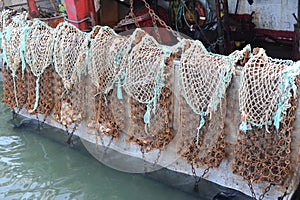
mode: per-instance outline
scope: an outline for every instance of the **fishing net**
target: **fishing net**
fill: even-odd
[[[8,92],[4,92],[4,101],[11,108],[22,108],[26,101],[27,91],[26,85],[25,68],[21,68],[21,42],[24,31],[23,26],[25,26],[25,22],[28,16],[26,13],[22,13],[13,17],[3,32],[2,42],[2,46],[4,62],[5,70],[3,70],[4,74],[10,73],[12,80],[13,84],[9,85],[4,82],[4,91]],[[14,97],[10,96],[13,93],[7,91],[12,91],[14,93]],[[6,77],[6,80],[11,80],[11,78]]]
[[[132,141],[136,143],[141,147],[143,152],[147,152],[156,149],[164,150],[174,137],[174,133],[172,130],[173,123],[172,122],[173,112],[171,103],[174,97],[172,90],[172,82],[168,81],[161,90],[160,94],[157,98],[157,102],[155,112],[151,112],[150,116],[151,122],[148,127],[145,123],[145,116],[144,116],[147,111],[147,105],[141,103],[132,98],[129,99],[130,112],[129,123],[129,129],[127,133],[129,137],[129,141]],[[171,72],[172,66],[168,66],[170,67],[165,69],[164,79],[171,80]]]
[[[234,62],[230,59],[224,56],[208,54],[201,42],[193,42],[187,50],[183,52],[180,62],[179,72],[181,80],[180,115],[180,130],[181,138],[179,150],[183,157],[185,157],[189,163],[198,165],[200,164],[204,165],[205,163],[209,167],[217,167],[225,156],[224,123],[226,112],[226,89],[230,82],[234,67]]]
[[[53,59],[55,67],[55,71],[58,76],[54,76],[58,82],[54,84],[56,98],[54,98],[56,106],[54,106],[54,111],[56,120],[65,126],[73,126],[73,131],[77,126],[83,118],[84,116],[84,105],[85,83],[85,78],[81,76],[81,71],[77,71],[77,67],[74,67],[77,61],[79,54],[81,46],[85,39],[85,34],[78,29],[74,26],[66,22],[57,25],[55,37],[53,55]]]
[[[128,56],[128,61],[125,67],[126,72],[126,79],[123,87],[125,90],[131,97],[139,102],[148,104],[154,102],[157,97],[160,93],[160,90],[162,86],[163,80],[161,80],[163,71],[164,63],[164,54],[162,49],[154,39],[153,37],[146,35],[142,39],[136,46],[134,46]]]
[[[235,152],[235,161],[233,167],[233,172],[243,176],[247,181],[252,180],[253,182],[266,181],[275,184],[283,184],[291,169],[291,148],[293,125],[297,104],[300,83],[299,81],[300,67],[296,65],[291,61],[278,60],[268,57],[263,49],[255,49],[252,56],[246,64],[243,70],[240,92],[240,110],[242,114],[242,121]]]
[[[98,27],[100,26],[94,28],[88,37],[89,39],[89,46],[90,46],[88,55],[86,58],[88,63],[88,76],[90,77],[90,81],[88,85],[89,91],[87,91],[87,99],[89,102],[87,106],[88,108],[88,122],[89,126],[93,128],[96,132],[96,139],[99,135],[102,141],[102,134],[112,136],[113,139],[119,137],[119,133],[117,124],[114,118],[110,109],[111,101],[109,97],[111,93],[109,90],[107,90],[105,82],[109,81],[114,79],[115,74],[108,72],[114,71],[116,66],[112,65],[108,67],[108,62],[107,57],[111,56],[109,50],[114,39],[117,35],[115,34],[113,30],[108,27]],[[112,87],[112,82],[110,87]],[[108,91],[108,93],[104,92]]]
[[[112,167],[129,172],[148,172],[167,166],[181,156],[191,165],[195,176],[195,167],[218,167],[225,156],[225,121],[227,102],[226,90],[231,81],[235,64],[249,55],[242,51],[237,51],[229,56],[209,54],[200,41],[182,40],[174,47],[164,46],[140,29],[126,35],[118,35],[109,27],[96,26],[88,35],[66,22],[53,29],[38,20],[24,23],[24,17],[18,16],[10,21],[4,29],[3,38],[4,67],[2,68],[4,96],[3,100],[11,109],[20,108],[26,103],[27,110],[33,114],[38,113],[48,115],[52,111],[55,119],[69,130],[78,128],[80,136],[88,134],[89,149],[98,148],[98,159]],[[253,182],[266,181],[277,184],[282,184],[290,173],[292,168],[291,151],[292,135],[299,85],[299,66],[290,61],[275,60],[268,57],[263,50],[257,49],[244,67],[239,96],[242,121],[235,151],[234,172]],[[2,14],[2,25],[6,15]]]
[[[20,56],[21,44],[24,32],[24,30],[25,22],[28,16],[26,13],[22,13],[24,14],[20,14],[13,17],[11,22],[8,24],[3,33],[4,34],[2,43],[2,47],[4,52],[4,62],[8,63],[7,64],[7,67],[11,69],[14,72],[20,67],[21,61],[22,56]]]
[[[26,27],[28,30],[25,41],[26,43],[26,52],[24,52],[27,63],[30,69],[27,70],[28,90],[28,96],[26,104],[27,109],[29,113],[34,114],[35,112],[48,115],[53,107],[53,91],[52,62],[52,58],[54,33],[53,29],[44,23],[36,19],[31,26]]]
[[[90,61],[89,72],[93,82],[97,88],[98,91],[102,93],[105,89],[103,83],[105,83],[105,66],[107,62],[108,50],[112,42],[115,35],[116,35],[112,29],[108,27],[101,27],[97,32],[94,39],[91,40],[90,48],[90,52],[89,54],[91,58]],[[110,79],[112,77],[106,77]]]
[[[6,10],[2,10],[0,14],[0,31],[2,32],[11,21],[10,21],[12,16],[16,14],[16,12],[12,10],[8,9],[4,9]]]
[[[122,65],[121,74],[123,79],[122,86],[126,94],[126,98],[120,97],[118,101],[130,108],[127,110],[129,117],[127,129],[125,131],[129,137],[129,141],[139,145],[143,153],[156,149],[164,150],[174,137],[172,130],[172,124],[171,122],[173,114],[171,110],[172,93],[171,76],[172,63],[167,67],[165,63],[168,57],[160,45],[150,36],[138,29],[133,34],[135,40],[131,39],[133,46],[126,56],[126,58],[121,61]],[[118,83],[118,97],[122,96],[121,91],[121,82]],[[126,116],[119,117],[118,112],[114,111],[118,119],[126,117]]]
[[[99,124],[97,121],[97,106],[99,102],[96,84],[94,84],[91,77],[93,75],[90,73],[83,73],[85,77],[87,75],[86,90],[85,99],[86,103],[85,107],[87,115],[87,127],[90,128],[86,131],[90,132],[95,130],[99,130]],[[101,28],[100,26],[95,26],[92,30],[86,37],[80,49],[79,56],[76,62],[76,66],[77,70],[84,72],[86,72],[90,69],[92,65],[91,60],[92,60],[90,47],[91,43],[91,40],[95,39],[96,36],[99,32]]]
[[[110,136],[115,139],[119,137],[120,130],[119,123],[123,129],[126,126],[124,120],[121,120],[125,113],[123,112],[113,113],[113,109],[119,108],[124,110],[126,107],[120,108],[123,102],[118,102],[117,95],[111,95],[116,92],[113,89],[114,85],[119,79],[121,66],[126,60],[125,53],[129,51],[131,46],[135,40],[129,37],[117,35],[110,27],[96,27],[91,34],[88,62],[88,70],[92,85],[89,86],[88,99],[93,99],[89,106],[89,113],[91,113],[91,118],[90,115],[88,124],[96,127],[98,133],[102,138],[102,134]],[[116,116],[119,120],[118,123],[115,119]],[[101,130],[98,128],[101,127]]]
[[[241,127],[243,129],[250,129],[252,124],[261,128],[264,125],[268,125],[272,124],[277,107],[278,101],[283,91],[279,86],[281,83],[283,71],[288,66],[294,64],[290,61],[276,60],[272,60],[271,58],[267,57],[263,49],[256,49],[254,53],[255,54],[248,62],[246,66],[243,71],[242,82],[240,92],[240,110],[243,116],[243,123]]]

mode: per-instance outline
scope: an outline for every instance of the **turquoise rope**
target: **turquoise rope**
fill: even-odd
[[[200,131],[204,125],[205,123],[205,116],[200,115],[200,123],[197,129],[196,144],[198,147],[199,145],[199,143]]]
[[[36,99],[34,105],[33,111],[35,111],[36,110],[38,106],[39,96],[39,84],[40,76],[38,76],[36,82],[36,86],[35,90],[36,92]]]
[[[274,115],[274,125],[278,131],[281,122],[286,114],[287,109],[291,107],[291,104],[289,103],[289,99],[294,95],[295,98],[297,94],[297,87],[295,82],[298,75],[300,75],[300,63],[298,62],[293,65],[289,66],[283,71],[282,76],[282,81],[279,87],[282,93],[282,97],[279,97],[278,102],[277,109]]]
[[[26,60],[25,62],[26,54],[26,41],[28,34],[31,29],[28,25],[27,27],[25,27],[23,31],[23,35],[21,39],[20,48],[20,56],[22,64],[22,77],[24,77],[24,73],[26,68]]]

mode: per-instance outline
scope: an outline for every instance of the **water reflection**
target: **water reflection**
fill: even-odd
[[[75,141],[74,147],[70,147],[66,145],[67,136],[63,131],[45,126],[40,131],[36,129],[35,123],[19,128],[14,128],[16,127],[7,121],[12,118],[11,112],[7,108],[0,104],[0,199],[89,199],[103,199],[107,200],[118,199],[122,200],[143,199],[156,199],[160,200],[170,199],[174,200],[191,199],[200,199],[188,194],[151,180],[139,175],[119,172],[109,168],[103,165],[93,158],[83,147],[79,139]]]

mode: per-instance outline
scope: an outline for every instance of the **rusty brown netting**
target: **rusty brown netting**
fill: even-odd
[[[263,49],[255,49],[253,57],[246,63],[242,79],[242,86],[240,90],[240,97],[242,117],[242,122],[235,151],[235,159],[233,167],[233,172],[240,175],[246,180],[250,180],[255,183],[265,181],[275,184],[283,184],[290,173],[291,167],[291,144],[293,137],[292,135],[294,127],[295,115],[298,103],[300,83],[300,76],[296,65],[291,62],[282,60],[275,60],[267,57]]]
[[[12,73],[12,71],[6,67],[6,65],[5,64],[2,68],[3,84],[3,92],[4,98],[3,96],[2,102],[7,105],[10,109],[12,109],[16,108],[21,109],[26,102],[27,94],[26,78],[22,75],[22,70],[20,66],[20,68],[16,70],[16,74],[14,79]],[[15,88],[14,86],[15,83]]]
[[[85,34],[78,29],[74,26],[68,23],[62,23],[57,26],[55,36],[53,54],[53,58],[55,69],[55,82],[54,86],[55,92],[55,98],[54,115],[55,119],[65,127],[70,128],[74,131],[85,116],[84,108],[85,92],[86,77],[82,75],[82,71],[75,67],[77,60],[79,56],[80,49],[85,39]]]
[[[173,117],[174,113],[172,105],[172,101],[175,99],[172,89],[172,83],[168,82],[161,90],[161,95],[159,96],[156,109],[154,113],[151,113],[151,123],[148,127],[144,120],[144,115],[147,110],[147,106],[144,104],[142,104],[132,98],[129,99],[130,112],[129,125],[129,129],[127,133],[129,137],[129,141],[132,141],[136,143],[141,146],[142,150],[146,152],[156,149],[164,150],[174,137],[173,127]],[[171,80],[171,75],[172,65],[165,69],[165,80]]]
[[[226,112],[226,89],[231,80],[231,76],[235,63],[238,59],[231,60],[230,58],[224,57],[217,55],[209,54],[200,42],[190,42],[189,47],[183,53],[180,60],[180,67],[181,87],[179,93],[179,130],[180,138],[177,146],[178,152],[193,166],[191,168],[204,166],[211,167],[218,167],[225,156],[225,135],[224,128]]]
[[[89,128],[95,130],[96,138],[101,137],[101,141],[104,135],[112,136],[112,138],[119,138],[119,129],[116,121],[112,113],[111,106],[112,102],[111,99],[112,97],[114,80],[118,72],[118,66],[115,65],[113,60],[108,58],[115,55],[114,51],[118,52],[118,48],[122,48],[123,38],[117,35],[108,27],[104,27],[96,26],[88,36],[89,40],[89,54],[85,58],[87,65],[89,81],[87,84],[88,89],[86,95],[87,105],[87,123]],[[83,48],[81,54],[85,54],[86,50]],[[120,46],[116,45],[120,43]]]
[[[28,94],[26,104],[26,108],[30,114],[35,114],[37,113],[42,114],[49,115],[52,110],[54,106],[53,83],[53,68],[51,67],[47,67],[39,79],[39,100],[38,105],[35,109],[34,107],[36,100],[36,87],[37,77],[33,75],[29,68],[27,71],[27,76]]]
[[[26,43],[26,49],[25,56],[27,65],[28,95],[26,106],[27,109],[30,114],[34,114],[38,113],[42,114],[49,115],[52,109],[54,104],[53,97],[53,73],[52,60],[54,32],[52,28],[51,28],[43,22],[36,20],[24,28],[28,31],[25,41]]]
[[[295,163],[291,161],[292,150],[291,145],[293,142],[293,134],[296,111],[297,109],[300,89],[300,77],[298,76],[297,86],[298,88],[298,97],[292,97],[289,102],[291,106],[287,111],[287,113],[280,125],[280,129],[276,130],[275,126],[271,125],[262,129],[256,127],[246,132],[240,131],[238,135],[238,139],[235,152],[235,158],[233,166],[233,173],[240,175],[247,181],[251,190],[252,186],[251,182],[256,183],[264,181],[273,184],[285,185],[286,192],[290,186],[289,180],[289,176],[291,176],[291,172],[296,169]],[[256,195],[252,188],[252,195]],[[264,193],[260,195],[260,197],[265,194]]]
[[[181,96],[180,119],[180,139],[178,145],[178,153],[180,153],[182,157],[184,157],[188,163],[191,163],[195,166],[199,167],[203,166],[212,167],[218,167],[225,156],[225,136],[224,127],[226,111],[226,97],[223,98],[222,101],[215,112],[212,113],[212,116],[200,130],[199,135],[198,144],[196,138],[198,125],[199,127],[200,120],[198,115],[193,113],[191,108],[187,104]]]

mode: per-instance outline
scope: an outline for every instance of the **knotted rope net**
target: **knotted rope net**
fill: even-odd
[[[282,83],[284,77],[282,77],[284,71],[287,67],[292,65],[294,63],[291,61],[277,60],[269,58],[265,53],[264,49],[256,49],[256,53],[247,63],[243,71],[242,82],[240,93],[240,110],[243,116],[243,121],[241,129],[245,130],[250,129],[252,124],[261,128],[265,125],[271,125],[273,121],[278,124],[276,125],[277,129],[280,118],[274,119],[274,117],[278,117],[280,116],[280,113],[285,111],[285,106],[289,98],[287,97],[280,98],[283,92],[284,92],[280,86]],[[284,105],[278,105],[278,100],[285,101],[280,103]],[[275,116],[275,114],[279,115],[279,116]]]
[[[17,15],[5,22],[4,18],[2,23],[7,23],[4,32],[3,30],[2,45],[4,66],[3,69],[3,74],[4,80],[8,83],[13,83],[12,85],[8,84],[4,84],[4,97],[3,102],[7,104],[11,109],[16,108],[21,109],[25,103],[27,98],[26,85],[26,77],[24,76],[25,70],[24,68],[21,68],[21,62],[22,56],[20,55],[21,51],[21,42],[24,31],[23,27],[25,25],[28,15],[27,13],[23,13]]]
[[[110,108],[112,103],[110,98],[111,94],[110,90],[112,89],[114,80],[118,73],[117,66],[109,63],[114,61],[110,59],[114,54],[111,50],[111,48],[116,47],[115,51],[120,47],[112,44],[122,38],[119,37],[111,28],[107,27],[95,27],[89,35],[89,46],[90,46],[87,59],[89,64],[88,65],[88,74],[90,78],[89,89],[87,93],[87,99],[90,99],[91,103],[92,104],[88,105],[89,120],[88,124],[93,126],[94,129],[96,129],[96,136],[102,139],[103,135],[101,134],[109,135],[113,138],[119,137],[119,132],[117,123],[114,118],[114,117]]]
[[[169,145],[173,148],[193,166],[218,167],[225,156],[225,139],[226,91],[232,77],[235,64],[245,56],[244,51],[238,51],[229,56],[223,56],[209,53],[199,41],[186,40],[182,39],[176,47],[163,46],[142,30],[138,29],[126,36],[117,34],[110,28],[97,26],[88,34],[83,33],[74,26],[66,22],[53,29],[38,20],[25,23],[26,15],[18,15],[10,21],[3,20],[10,14],[3,13],[0,26],[4,27],[2,41],[4,60],[3,74],[4,88],[4,102],[12,109],[26,105],[28,112],[49,115],[51,111],[57,121],[68,128],[75,130],[82,120],[86,120],[88,129],[93,129],[98,143],[98,137],[121,138],[117,144],[127,141],[126,145],[116,148],[125,154],[133,153],[142,154],[142,159],[165,167],[171,163],[163,161],[170,156]],[[243,70],[239,97],[242,116],[241,130],[238,134],[233,171],[247,179],[255,182],[266,181],[277,184],[283,184],[291,171],[292,134],[299,89],[299,63],[269,58],[261,48],[254,51]],[[176,148],[170,142],[175,139],[177,133],[180,138]],[[167,156],[163,159],[159,159],[165,152]],[[109,143],[102,146],[108,147]]]
[[[183,53],[181,57],[179,70],[181,85],[180,104],[180,132],[182,136],[179,149],[180,153],[186,158],[188,162],[197,166],[206,164],[210,167],[217,167],[225,156],[224,126],[226,111],[226,90],[231,80],[232,74],[234,70],[234,62],[229,58],[224,56],[209,54],[200,41],[190,42],[189,47]]]
[[[75,70],[78,68],[74,67],[79,56],[80,49],[85,39],[85,33],[82,32],[74,26],[66,22],[59,24],[56,28],[55,38],[54,42],[53,59],[55,67],[56,77],[55,85],[54,85],[56,94],[55,100],[54,115],[56,119],[65,126],[70,126],[75,123],[75,129],[78,124],[84,117],[84,100],[85,88],[84,90],[85,81],[81,75],[82,70]]]
[[[295,114],[297,107],[299,95],[299,89],[300,65],[288,60],[273,59],[267,56],[263,49],[254,49],[253,55],[246,64],[242,74],[241,87],[239,92],[240,98],[240,110],[242,114],[242,121],[235,152],[235,162],[233,166],[233,172],[242,176],[249,181],[255,182],[267,181],[274,184],[284,184],[289,185],[289,183],[285,183],[287,177],[291,169],[291,149],[293,126],[295,119]]]
[[[28,112],[32,114],[36,112],[42,114],[49,115],[53,107],[53,77],[52,58],[53,50],[54,30],[42,21],[34,20],[32,24],[25,28],[27,33],[26,33],[24,41],[26,46],[25,53],[24,51],[26,62],[30,68],[27,71],[28,98],[26,104]]]

